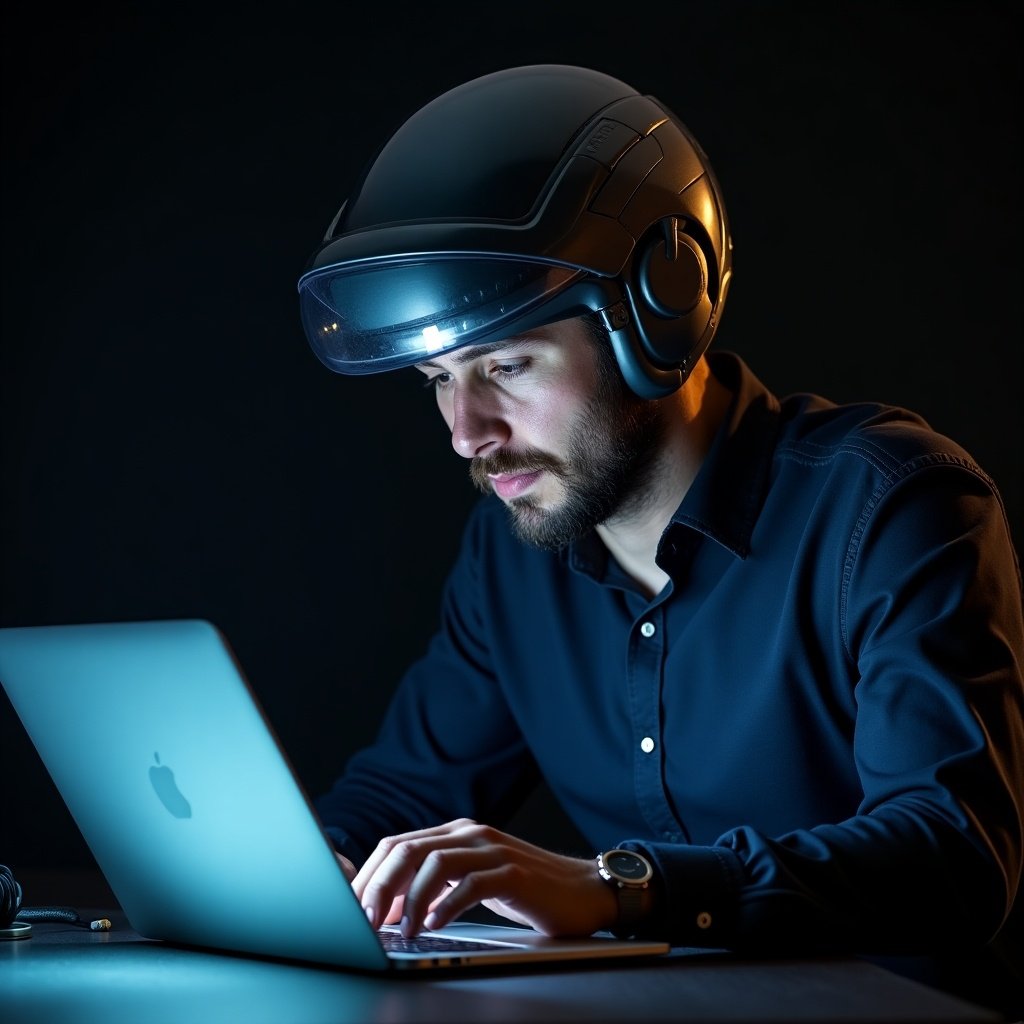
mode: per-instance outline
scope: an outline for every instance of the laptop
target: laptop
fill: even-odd
[[[452,969],[512,964],[664,955],[670,948],[666,943],[616,939],[602,933],[579,940],[551,939],[522,927],[459,921],[420,936],[415,948],[388,948],[405,944],[396,928],[374,929],[369,923],[300,784],[259,705],[226,638],[214,624],[201,619],[0,628],[0,681],[132,928],[142,936],[181,945],[317,963],[361,971]]]

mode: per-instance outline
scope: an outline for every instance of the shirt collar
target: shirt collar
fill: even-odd
[[[771,466],[780,426],[780,403],[737,354],[721,351],[708,355],[710,371],[735,395],[697,475],[672,518],[672,523],[693,528],[719,543],[742,559],[749,553],[751,536],[768,487]]]
[[[697,475],[673,516],[662,540],[663,545],[676,525],[696,530],[725,547],[739,558],[745,558],[749,552],[752,533],[767,490],[770,469],[780,425],[780,406],[778,400],[753,373],[741,357],[732,352],[720,351],[707,355],[710,370],[733,394],[733,399]],[[561,555],[573,569],[600,580],[605,576],[608,565],[607,551],[596,533],[592,532],[562,551]]]

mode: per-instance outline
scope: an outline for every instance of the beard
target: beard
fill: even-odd
[[[500,450],[489,456],[473,458],[469,472],[474,485],[485,494],[493,490],[488,474],[519,474],[543,470],[559,478],[566,494],[557,506],[545,510],[530,496],[513,499],[506,504],[512,530],[519,539],[542,550],[558,550],[592,532],[597,525],[640,511],[650,494],[650,482],[665,433],[660,403],[636,397],[628,388],[615,366],[604,364],[600,367],[597,391],[571,428],[564,459],[538,449]]]

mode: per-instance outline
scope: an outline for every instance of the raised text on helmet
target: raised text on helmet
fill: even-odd
[[[595,130],[588,141],[585,147],[585,151],[589,153],[597,154],[601,147],[615,129],[616,125],[611,121],[603,121]]]

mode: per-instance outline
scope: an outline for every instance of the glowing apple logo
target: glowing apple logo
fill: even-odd
[[[149,767],[149,775],[151,783],[159,799],[172,815],[179,818],[191,818],[191,808],[189,803],[180,791],[175,781],[173,771],[168,767],[160,763],[159,753],[155,752],[154,756],[156,764]]]

